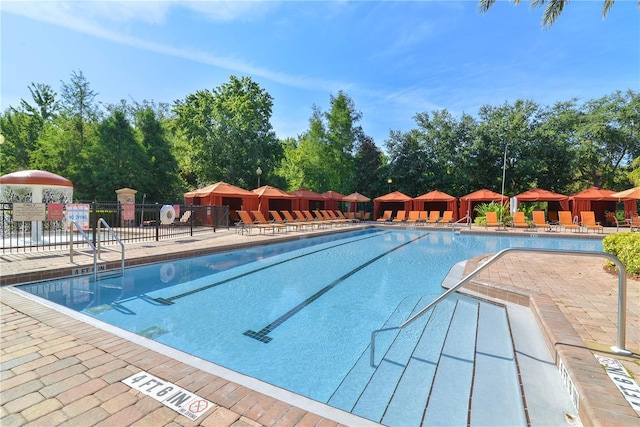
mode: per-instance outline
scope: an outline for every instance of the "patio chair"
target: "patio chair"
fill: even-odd
[[[486,212],[485,223],[485,228],[492,227],[500,227],[501,225],[498,219],[497,212]]]
[[[302,212],[309,222],[310,221],[311,221],[318,225],[318,227],[323,226],[327,227],[326,226],[330,225],[330,222],[323,220],[321,216],[319,217],[314,216],[310,211],[306,210]]]
[[[419,222],[422,224],[426,224],[428,220],[428,211],[420,211],[419,214]]]
[[[391,221],[392,211],[393,210],[385,210],[382,216],[383,217],[377,218],[376,222],[377,221],[380,222],[384,222]]]
[[[515,211],[514,214],[512,222],[512,226],[516,228],[529,228],[529,224],[527,223],[526,218],[524,212],[520,211]]]
[[[615,212],[605,211],[605,221],[607,225],[614,225],[614,223],[617,227],[619,224],[617,217]]]
[[[327,210],[323,210],[319,211],[321,212],[325,219],[332,221],[337,224],[342,224],[346,225],[347,221],[347,219],[339,218],[333,211]]]
[[[247,234],[251,234],[251,230],[254,228],[258,228],[254,221],[251,217],[249,213],[246,211],[237,210],[236,212],[240,219],[236,224],[236,227],[239,227],[239,232],[243,234],[246,229]]]
[[[453,211],[444,211],[443,214],[442,218],[438,221],[437,225],[442,225],[447,224],[453,222]]]
[[[394,222],[404,222],[406,218],[405,217],[406,213],[405,210],[399,210],[396,215],[396,217],[391,221]]]
[[[264,216],[261,211],[253,211],[251,212],[255,219],[255,223],[260,227],[266,229],[271,228],[274,233],[276,229],[280,230],[284,230],[286,233],[286,226],[283,224],[279,224],[268,221]]]
[[[591,229],[595,232],[600,231],[598,232],[603,233],[603,227],[600,223],[595,221],[595,215],[593,211],[581,211],[582,224],[587,230],[587,234]]]
[[[638,215],[634,216],[630,219],[630,231],[633,231],[640,232],[640,216],[636,216]]]
[[[275,224],[279,224],[298,230],[305,225],[302,224],[294,221],[289,222],[288,220],[282,218],[282,217],[278,212],[274,210],[270,210],[269,212]]]
[[[349,218],[346,216],[345,216],[343,212],[339,210],[336,210],[335,213],[337,216],[337,217],[342,219],[346,221],[346,222],[350,222],[354,223],[360,221],[354,217],[353,218]]]
[[[440,218],[440,212],[438,211],[430,211],[429,214],[429,216],[426,222],[429,223],[434,224],[438,222]]]
[[[293,217],[293,216],[290,211],[282,210],[281,212],[284,217],[286,222],[288,223],[292,223],[296,224],[301,227],[304,227],[309,226],[313,227],[313,224],[308,223],[307,219],[301,220]]]
[[[559,225],[566,230],[581,231],[580,225],[574,223],[570,211],[559,211],[558,214]]]
[[[416,224],[419,220],[419,211],[410,211],[409,214],[408,218],[406,220],[407,224],[408,223]]]
[[[543,211],[533,211],[533,215],[532,216],[534,227],[539,228],[546,228],[547,231],[551,231],[551,226],[545,219],[545,212]]]

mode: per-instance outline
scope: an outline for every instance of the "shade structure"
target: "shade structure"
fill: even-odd
[[[245,211],[257,210],[258,206],[258,195],[252,192],[221,181],[199,189],[188,192],[184,194],[185,204],[189,204],[205,206],[211,206],[215,205],[220,206],[229,205],[229,215],[232,220],[238,219],[236,210],[247,210]],[[211,226],[214,224],[213,211],[200,211],[198,219],[203,224]]]
[[[413,207],[413,198],[410,197],[398,191],[392,192],[374,199],[374,214],[373,216],[374,220],[382,216],[383,210],[393,210],[393,216],[395,216],[398,210],[410,211]]]
[[[50,172],[39,170],[25,170],[23,171],[19,171],[4,175],[0,177],[0,184],[7,185],[34,185],[60,187],[74,187],[71,181],[61,176]]]
[[[342,201],[351,203],[351,205],[349,211],[354,212],[358,211],[357,210],[357,203],[365,203],[370,201],[371,199],[357,192],[355,192],[343,197]]]
[[[437,190],[432,191],[424,194],[413,199],[413,210],[432,211],[453,211],[453,220],[456,222],[458,214],[457,198],[441,191]]]
[[[569,198],[571,206],[572,215],[580,217],[580,212],[587,211],[593,211],[597,222],[606,223],[606,218],[605,211],[613,212],[617,211],[617,202],[624,202],[625,217],[630,218],[636,211],[636,200],[632,198],[623,198],[615,197],[616,192],[598,187],[592,187],[575,194]]]
[[[476,204],[481,203],[495,202],[500,203],[504,203],[510,199],[506,196],[499,194],[487,189],[481,189],[460,198],[460,203],[459,218],[463,218],[466,214],[473,218],[475,217],[474,212],[474,208]]]
[[[635,187],[623,191],[612,194],[611,196],[614,197],[621,199],[631,198],[636,199],[640,199],[640,187]]]
[[[550,204],[548,210],[569,210],[569,196],[538,188],[533,188],[515,196],[517,200],[517,206],[521,202],[551,202],[556,204],[556,207]]]
[[[324,195],[302,188],[297,190],[289,193],[295,197],[293,204],[293,210],[306,210],[325,209],[325,203],[327,199]]]
[[[341,202],[344,197],[345,196],[337,192],[330,190],[321,194],[327,198],[325,202],[325,208],[334,211],[338,209],[338,202]]]
[[[267,185],[251,190],[254,194],[258,195],[258,210],[261,211],[265,218],[269,218],[269,210],[274,210],[279,211],[283,210],[292,211],[294,196],[282,190]]]

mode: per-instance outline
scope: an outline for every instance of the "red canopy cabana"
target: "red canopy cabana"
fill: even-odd
[[[565,211],[569,210],[569,196],[564,195],[546,190],[537,188],[533,188],[522,193],[516,196],[518,207],[520,202],[549,202],[548,211],[557,211],[561,210]]]
[[[269,218],[269,210],[281,211],[282,210],[291,211],[293,206],[294,196],[284,191],[267,185],[253,190],[251,191],[258,196],[258,210],[261,211],[265,218]]]
[[[293,203],[293,209],[302,211],[306,210],[325,209],[325,203],[327,199],[324,195],[302,188],[288,194],[295,196]]]
[[[383,210],[392,210],[394,218],[398,210],[403,210],[408,211],[412,210],[413,202],[412,198],[398,191],[393,192],[374,199],[374,214],[373,216],[374,220],[382,216]]]
[[[330,190],[322,194],[322,195],[326,197],[327,199],[325,202],[325,209],[332,210],[334,211],[338,209],[338,202],[342,201],[342,200],[345,196],[337,192]]]
[[[602,189],[597,187],[592,187],[573,195],[569,199],[572,205],[571,211],[573,216],[578,216],[580,219],[580,212],[585,211],[593,211],[597,222],[604,224],[606,223],[605,211],[616,212],[618,202],[624,202],[625,217],[630,212],[635,212],[636,208],[636,203],[635,199],[629,198],[618,198],[614,196],[615,192],[611,190]]]
[[[437,210],[441,212],[444,211],[453,211],[453,220],[456,221],[458,216],[457,205],[457,199],[453,196],[437,190],[435,190],[417,197],[413,199],[413,209],[425,211]]]
[[[494,202],[501,203],[505,203],[510,199],[507,197],[487,189],[482,189],[460,198],[460,203],[459,218],[463,218],[467,214],[472,218],[474,218],[474,208],[476,204],[481,203]]]
[[[219,182],[203,188],[191,191],[184,194],[185,204],[190,204],[204,206],[220,206],[229,205],[230,219],[237,219],[236,210],[244,210],[248,211],[257,210],[258,206],[258,196],[252,192],[232,185],[224,182]],[[213,213],[210,209],[209,211],[199,211],[198,218],[202,224],[213,226]]]

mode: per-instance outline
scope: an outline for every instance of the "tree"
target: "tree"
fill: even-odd
[[[542,20],[543,26],[547,28],[551,27],[556,20],[561,14],[569,0],[531,0],[531,7],[541,7],[546,4]],[[493,6],[496,0],[479,0],[478,9],[481,13],[487,13],[489,9]],[[603,0],[602,18],[604,19],[616,0]],[[520,3],[520,0],[510,0],[516,5]],[[636,4],[640,7],[640,1]]]
[[[259,165],[264,173],[265,183],[274,171],[282,155],[282,149],[278,142],[270,122],[272,111],[272,97],[248,77],[239,78],[231,76],[230,81],[212,91],[204,90],[188,95],[185,99],[174,104],[174,111],[176,115],[176,128],[185,141],[192,146],[193,150],[186,153],[192,156],[190,160],[199,185],[222,180],[246,188],[253,187],[256,180],[255,171]]]
[[[151,168],[143,147],[136,139],[134,132],[124,112],[120,110],[114,110],[111,115],[98,126],[98,136],[96,144],[90,148],[86,165],[85,173],[89,178],[89,187],[83,184],[75,187],[79,198],[101,200],[113,200],[115,196],[115,190],[126,187],[136,189],[150,188],[152,176],[147,173]]]
[[[326,121],[328,158],[334,174],[329,181],[324,189],[327,190],[331,189],[340,192],[346,192],[352,187],[353,173],[353,152],[356,142],[362,133],[362,129],[355,124],[361,119],[361,113],[356,111],[354,102],[349,96],[340,91],[336,97],[330,96],[331,110],[325,114]]]
[[[407,132],[391,131],[389,138],[386,142],[386,147],[389,159],[389,168],[388,173],[393,182],[393,188],[410,196],[417,196],[424,193],[424,190],[427,186],[428,175],[432,169],[433,165],[425,147],[422,143],[422,136],[418,130],[414,129]]]
[[[166,133],[152,108],[148,106],[139,108],[135,114],[135,122],[141,143],[147,157],[150,169],[147,173],[149,187],[137,189],[147,195],[147,201],[157,201],[161,203],[172,202],[176,200],[176,194],[179,187],[179,179],[177,173],[178,165],[166,136]]]
[[[351,191],[345,191],[345,193],[350,193],[357,191],[369,197],[375,195],[384,194],[386,191],[386,179],[387,177],[385,169],[386,159],[382,152],[376,145],[371,137],[362,134],[358,139],[356,152],[354,160],[353,181]]]

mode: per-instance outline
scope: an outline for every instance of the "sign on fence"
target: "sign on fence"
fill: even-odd
[[[43,203],[13,203],[13,221],[45,221],[46,216],[45,213],[45,208],[47,206]]]
[[[62,221],[63,219],[63,207],[62,203],[49,203],[47,207],[47,220],[50,221]]]
[[[67,204],[66,207],[67,230],[71,230],[71,222],[74,221],[80,226],[82,230],[89,230],[89,222],[90,204]]]

